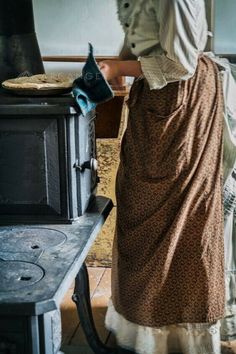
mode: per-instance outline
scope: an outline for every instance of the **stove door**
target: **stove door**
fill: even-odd
[[[0,120],[0,164],[1,168],[0,181],[0,215],[33,215],[58,216],[62,214],[60,191],[60,174],[58,162],[59,158],[58,127],[57,119],[53,118],[42,119],[37,117],[6,118]]]

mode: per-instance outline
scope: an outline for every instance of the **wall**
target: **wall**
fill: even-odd
[[[34,6],[36,28],[41,51],[43,55],[85,55],[87,52],[87,43],[90,42],[94,45],[96,55],[115,55],[119,52],[119,48],[122,44],[123,34],[122,30],[117,18],[116,9],[116,0],[33,0]],[[216,53],[236,53],[236,28],[235,24],[236,4],[236,0],[205,0],[208,14],[208,20],[214,33],[213,45]]]
[[[94,45],[95,55],[117,55],[122,44],[123,38],[123,33],[116,14],[116,0],[33,0],[37,35],[42,55],[87,55],[87,43],[90,42]],[[235,24],[236,4],[236,0],[205,0],[207,9],[209,26],[214,34],[213,40],[209,42],[207,50],[213,49],[217,54],[231,54],[236,53],[236,28]],[[76,72],[81,69],[81,64],[51,63],[45,63],[46,70],[51,72],[55,71]]]
[[[232,54],[236,54],[236,28],[235,24],[236,4],[236,0],[205,0],[207,12],[207,16],[209,25],[209,29],[213,32],[213,38],[209,42],[210,45],[208,46],[207,50],[213,50],[217,54],[221,55],[224,54],[228,55]]]
[[[235,23],[236,9],[236,0],[215,0],[214,12],[215,26],[214,24],[215,29],[214,44],[215,52],[218,54],[236,54],[236,27]]]
[[[116,55],[119,51],[123,38],[123,33],[116,14],[116,0],[33,0],[34,8],[35,22],[38,39],[42,55],[86,55],[88,46],[87,43],[90,42],[94,45],[96,55]]]

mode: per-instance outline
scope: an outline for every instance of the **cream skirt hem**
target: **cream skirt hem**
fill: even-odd
[[[116,311],[111,300],[110,299],[105,321],[106,328],[114,333],[118,345],[122,347],[133,351],[138,354],[169,354],[173,353],[194,354],[220,354],[220,320],[213,324],[202,323],[194,324],[183,324],[171,325],[159,328],[146,327],[138,325],[127,320]]]

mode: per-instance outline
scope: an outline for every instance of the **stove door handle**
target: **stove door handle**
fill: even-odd
[[[75,169],[81,171],[79,172],[84,172],[85,169],[89,169],[93,171],[97,171],[98,167],[98,161],[94,158],[89,159],[91,160],[86,161],[80,165],[78,160],[77,159],[73,166]]]

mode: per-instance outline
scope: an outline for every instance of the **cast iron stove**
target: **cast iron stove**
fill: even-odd
[[[0,225],[0,288],[0,354],[56,354],[60,351],[61,331],[59,305],[72,282],[76,278],[75,292],[73,298],[77,305],[81,322],[89,342],[95,353],[103,354],[112,352],[100,342],[94,326],[91,312],[87,272],[84,260],[94,240],[112,207],[111,199],[96,196],[97,175],[96,166],[95,132],[94,127],[95,111],[83,116],[70,95],[54,97],[20,97],[1,94],[0,99]]]
[[[59,304],[72,282],[76,277],[73,299],[77,306],[81,323],[88,341],[94,352],[99,354],[112,353],[99,340],[93,322],[89,296],[88,277],[84,260],[93,241],[112,207],[110,199],[96,196],[96,186],[97,182],[94,122],[95,112],[82,116],[71,95],[54,97],[16,96],[4,93],[0,88],[0,226],[0,280],[0,354],[59,354],[61,338]],[[32,0],[0,0],[0,82],[26,73],[39,74],[44,72],[43,66],[34,26]]]

